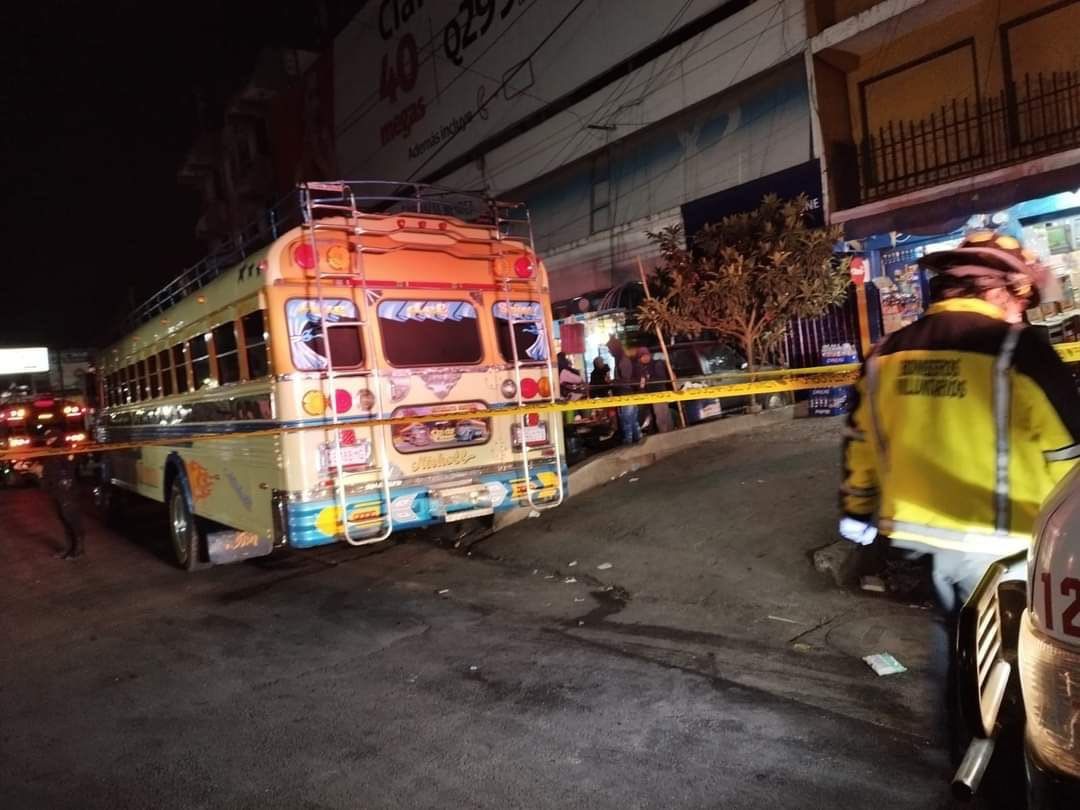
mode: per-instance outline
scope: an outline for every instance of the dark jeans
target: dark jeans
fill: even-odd
[[[56,513],[64,528],[67,542],[66,553],[81,553],[83,549],[83,538],[84,532],[82,516],[75,499],[71,494],[66,493],[59,495],[53,494],[52,499]]]
[[[618,417],[622,435],[623,444],[632,444],[641,440],[642,436],[638,418],[638,405],[618,406]]]

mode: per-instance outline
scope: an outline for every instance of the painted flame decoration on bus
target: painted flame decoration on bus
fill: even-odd
[[[498,301],[494,308],[494,316],[500,320],[507,321],[512,318],[515,323],[523,323],[523,332],[534,337],[534,342],[525,350],[527,358],[537,361],[547,360],[547,343],[542,306],[536,302],[510,302],[508,315],[508,304],[504,301]]]

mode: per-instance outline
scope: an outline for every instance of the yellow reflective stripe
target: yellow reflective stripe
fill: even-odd
[[[1074,444],[1069,446],[1051,451],[1044,452],[1044,457],[1047,462],[1057,462],[1073,460],[1080,457],[1080,444]]]
[[[1024,534],[1012,533],[990,533],[955,530],[911,522],[882,519],[879,523],[879,529],[882,534],[888,537],[940,549],[1005,555],[1027,549],[1030,543],[1030,537]]]

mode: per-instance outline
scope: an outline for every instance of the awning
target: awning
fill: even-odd
[[[843,226],[846,239],[857,239],[880,233],[896,232],[929,234],[950,232],[961,226],[972,215],[998,211],[1024,201],[1080,188],[1080,149],[982,174],[833,213],[830,221]],[[1051,165],[1066,162],[1070,165]]]

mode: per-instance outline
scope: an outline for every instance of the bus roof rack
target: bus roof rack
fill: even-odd
[[[324,205],[335,201],[352,206],[358,213],[376,215],[407,213],[452,217],[471,224],[497,228],[500,237],[524,241],[531,246],[531,228],[525,203],[499,201],[482,192],[456,190],[420,183],[374,180],[345,180],[341,181],[314,181],[303,183],[234,234],[216,244],[208,255],[184,271],[132,311],[125,326],[131,329],[149,321],[253,254],[303,222],[301,194],[307,193]]]

